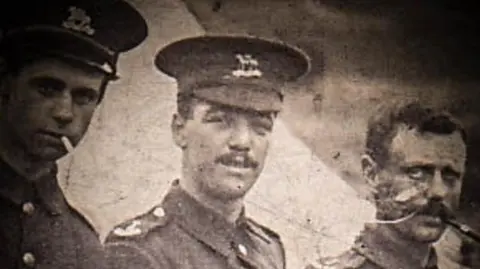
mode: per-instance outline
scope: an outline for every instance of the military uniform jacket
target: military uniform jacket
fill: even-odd
[[[134,219],[117,226],[106,239],[106,245],[111,269],[191,269],[195,268],[216,269],[228,268],[233,269],[253,268],[272,269],[285,269],[285,259],[283,246],[277,234],[247,218],[242,214],[236,224],[230,224],[221,216],[203,206],[179,187],[177,180],[161,205]]]
[[[422,261],[414,261],[409,254],[412,250],[399,243],[404,240],[387,236],[380,228],[367,227],[357,239],[353,247],[349,250],[343,253],[337,257],[322,259],[313,264],[308,265],[305,269],[438,269],[437,264],[437,260],[435,250],[431,246],[428,256]]]
[[[4,162],[0,160],[0,269],[7,269],[33,268],[44,269],[102,269],[104,260],[101,244],[94,230],[77,211],[68,205],[56,179],[56,171],[34,183],[30,182],[20,176],[9,166]]]

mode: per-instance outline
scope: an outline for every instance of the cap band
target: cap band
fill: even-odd
[[[179,84],[179,89],[182,94],[190,94],[196,97],[210,101],[227,105],[260,111],[280,111],[283,99],[283,96],[278,88],[279,87],[267,82],[251,81],[229,81],[223,83],[217,80],[215,81],[198,81],[186,84],[184,80],[179,80],[184,83]]]
[[[198,88],[192,91],[193,96],[206,100],[230,106],[259,111],[273,111],[277,112],[281,110],[282,104],[282,98],[276,92],[270,91],[266,91],[257,89],[253,90],[247,87],[238,85],[226,85],[222,86],[207,88]]]

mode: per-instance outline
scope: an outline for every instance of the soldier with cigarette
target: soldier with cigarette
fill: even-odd
[[[78,144],[87,130],[93,114],[103,97],[108,83],[117,78],[116,67],[119,54],[135,47],[143,41],[147,34],[147,26],[142,16],[131,6],[123,1],[48,0],[8,3],[14,5],[1,7],[0,26],[0,206],[0,269],[28,268],[59,269],[71,268],[80,269],[101,269],[104,265],[104,253],[96,231],[77,210],[68,204],[56,178],[57,169],[56,161]]]
[[[407,105],[388,106],[386,110],[375,114],[369,122],[366,140],[366,153],[361,160],[363,175],[372,192],[372,197],[376,207],[376,221],[367,224],[352,248],[338,257],[319,260],[316,265],[311,265],[307,268],[334,268],[343,269],[350,268],[373,269],[431,269],[438,268],[436,251],[432,248],[432,243],[436,242],[446,229],[446,219],[451,219],[458,205],[465,168],[466,156],[466,136],[462,125],[449,114],[425,107],[417,103],[412,103]]]

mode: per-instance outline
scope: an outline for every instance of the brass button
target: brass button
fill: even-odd
[[[22,209],[24,213],[28,215],[32,215],[33,214],[35,210],[35,206],[31,202],[27,202],[23,204]]]
[[[23,260],[24,264],[28,266],[29,267],[34,267],[35,263],[35,257],[32,253],[28,252],[23,255]]]
[[[239,252],[243,255],[247,255],[248,254],[247,249],[243,244],[238,244],[238,248]]]
[[[165,217],[166,214],[165,211],[162,207],[158,207],[153,211],[153,215],[159,218],[161,218]]]

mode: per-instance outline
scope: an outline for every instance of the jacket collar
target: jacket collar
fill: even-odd
[[[201,241],[225,256],[229,256],[232,248],[232,242],[237,242],[238,230],[248,226],[247,219],[243,210],[236,223],[229,223],[224,217],[210,209],[204,206],[181,188],[177,179],[171,189],[165,198],[162,205],[167,214],[173,217],[176,223],[183,229],[192,236]]]
[[[26,202],[32,202],[38,200],[47,210],[51,215],[59,215],[66,210],[67,206],[63,192],[58,184],[56,176],[57,172],[57,167],[56,165],[47,173],[33,182],[21,176],[9,165],[4,161],[0,159],[0,196],[16,205],[20,206]]]

